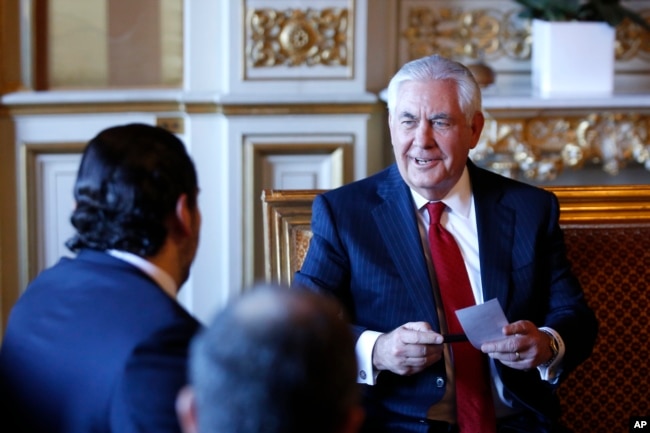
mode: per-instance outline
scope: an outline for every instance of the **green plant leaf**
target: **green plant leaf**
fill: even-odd
[[[530,19],[534,18],[549,21],[569,21],[573,20],[586,21],[606,22],[613,27],[617,26],[626,18],[637,24],[645,29],[650,31],[650,23],[645,20],[640,14],[622,5],[620,0],[513,0],[525,8],[519,14],[520,17]]]
[[[515,0],[515,2],[520,4],[526,8],[519,14],[520,17],[529,18],[535,18],[550,21],[567,21],[576,19],[579,5],[578,0]]]

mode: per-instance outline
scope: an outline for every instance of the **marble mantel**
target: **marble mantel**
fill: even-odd
[[[500,112],[513,110],[520,113],[529,111],[533,115],[541,114],[545,112],[565,111],[569,110],[588,111],[611,110],[627,110],[631,109],[643,111],[650,111],[650,93],[640,93],[632,92],[590,97],[559,97],[547,98],[534,95],[529,89],[513,90],[505,90],[494,88],[488,88],[483,90],[483,108],[489,112]]]

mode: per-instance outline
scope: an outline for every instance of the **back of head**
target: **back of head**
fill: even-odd
[[[356,362],[352,335],[337,302],[311,292],[264,286],[253,289],[223,310],[206,330],[195,339],[192,347],[190,365],[190,380],[196,395],[199,431],[203,433],[215,432],[226,433],[332,433],[341,428],[347,414],[360,401],[356,382]]]
[[[100,250],[115,249],[131,252],[145,257],[153,255],[161,248],[167,234],[166,219],[173,213],[180,194],[187,194],[189,206],[196,206],[197,178],[194,166],[182,143],[176,136],[161,128],[143,124],[128,124],[107,129],[101,132],[89,142],[84,152],[74,188],[76,207],[70,219],[77,232],[66,244],[73,251],[83,248]]]
[[[387,91],[387,105],[389,112],[393,113],[396,106],[399,87],[404,81],[416,81],[421,82],[435,80],[449,80],[456,83],[458,91],[458,95],[461,108],[466,115],[468,122],[470,122],[475,112],[480,111],[482,105],[481,90],[473,75],[469,69],[460,63],[438,55],[432,55],[413,60],[403,65],[401,69],[395,74],[389,83]]]

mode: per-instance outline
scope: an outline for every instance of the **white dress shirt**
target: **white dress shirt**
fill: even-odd
[[[129,252],[118,250],[107,250],[108,254],[129,263],[137,268],[154,280],[163,291],[171,297],[175,299],[178,291],[178,287],[172,277],[164,270],[143,258],[135,254]]]

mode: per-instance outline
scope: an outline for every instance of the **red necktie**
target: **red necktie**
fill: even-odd
[[[457,342],[452,345],[455,373],[457,409],[457,419],[461,433],[492,433],[496,431],[496,422],[489,381],[489,373],[484,355],[468,342]],[[441,202],[430,203],[426,205],[430,217],[429,240],[432,258],[445,313],[448,333],[462,333],[463,331],[456,316],[455,311],[475,304],[475,301],[461,252],[454,238],[440,223],[440,217],[446,206]]]

